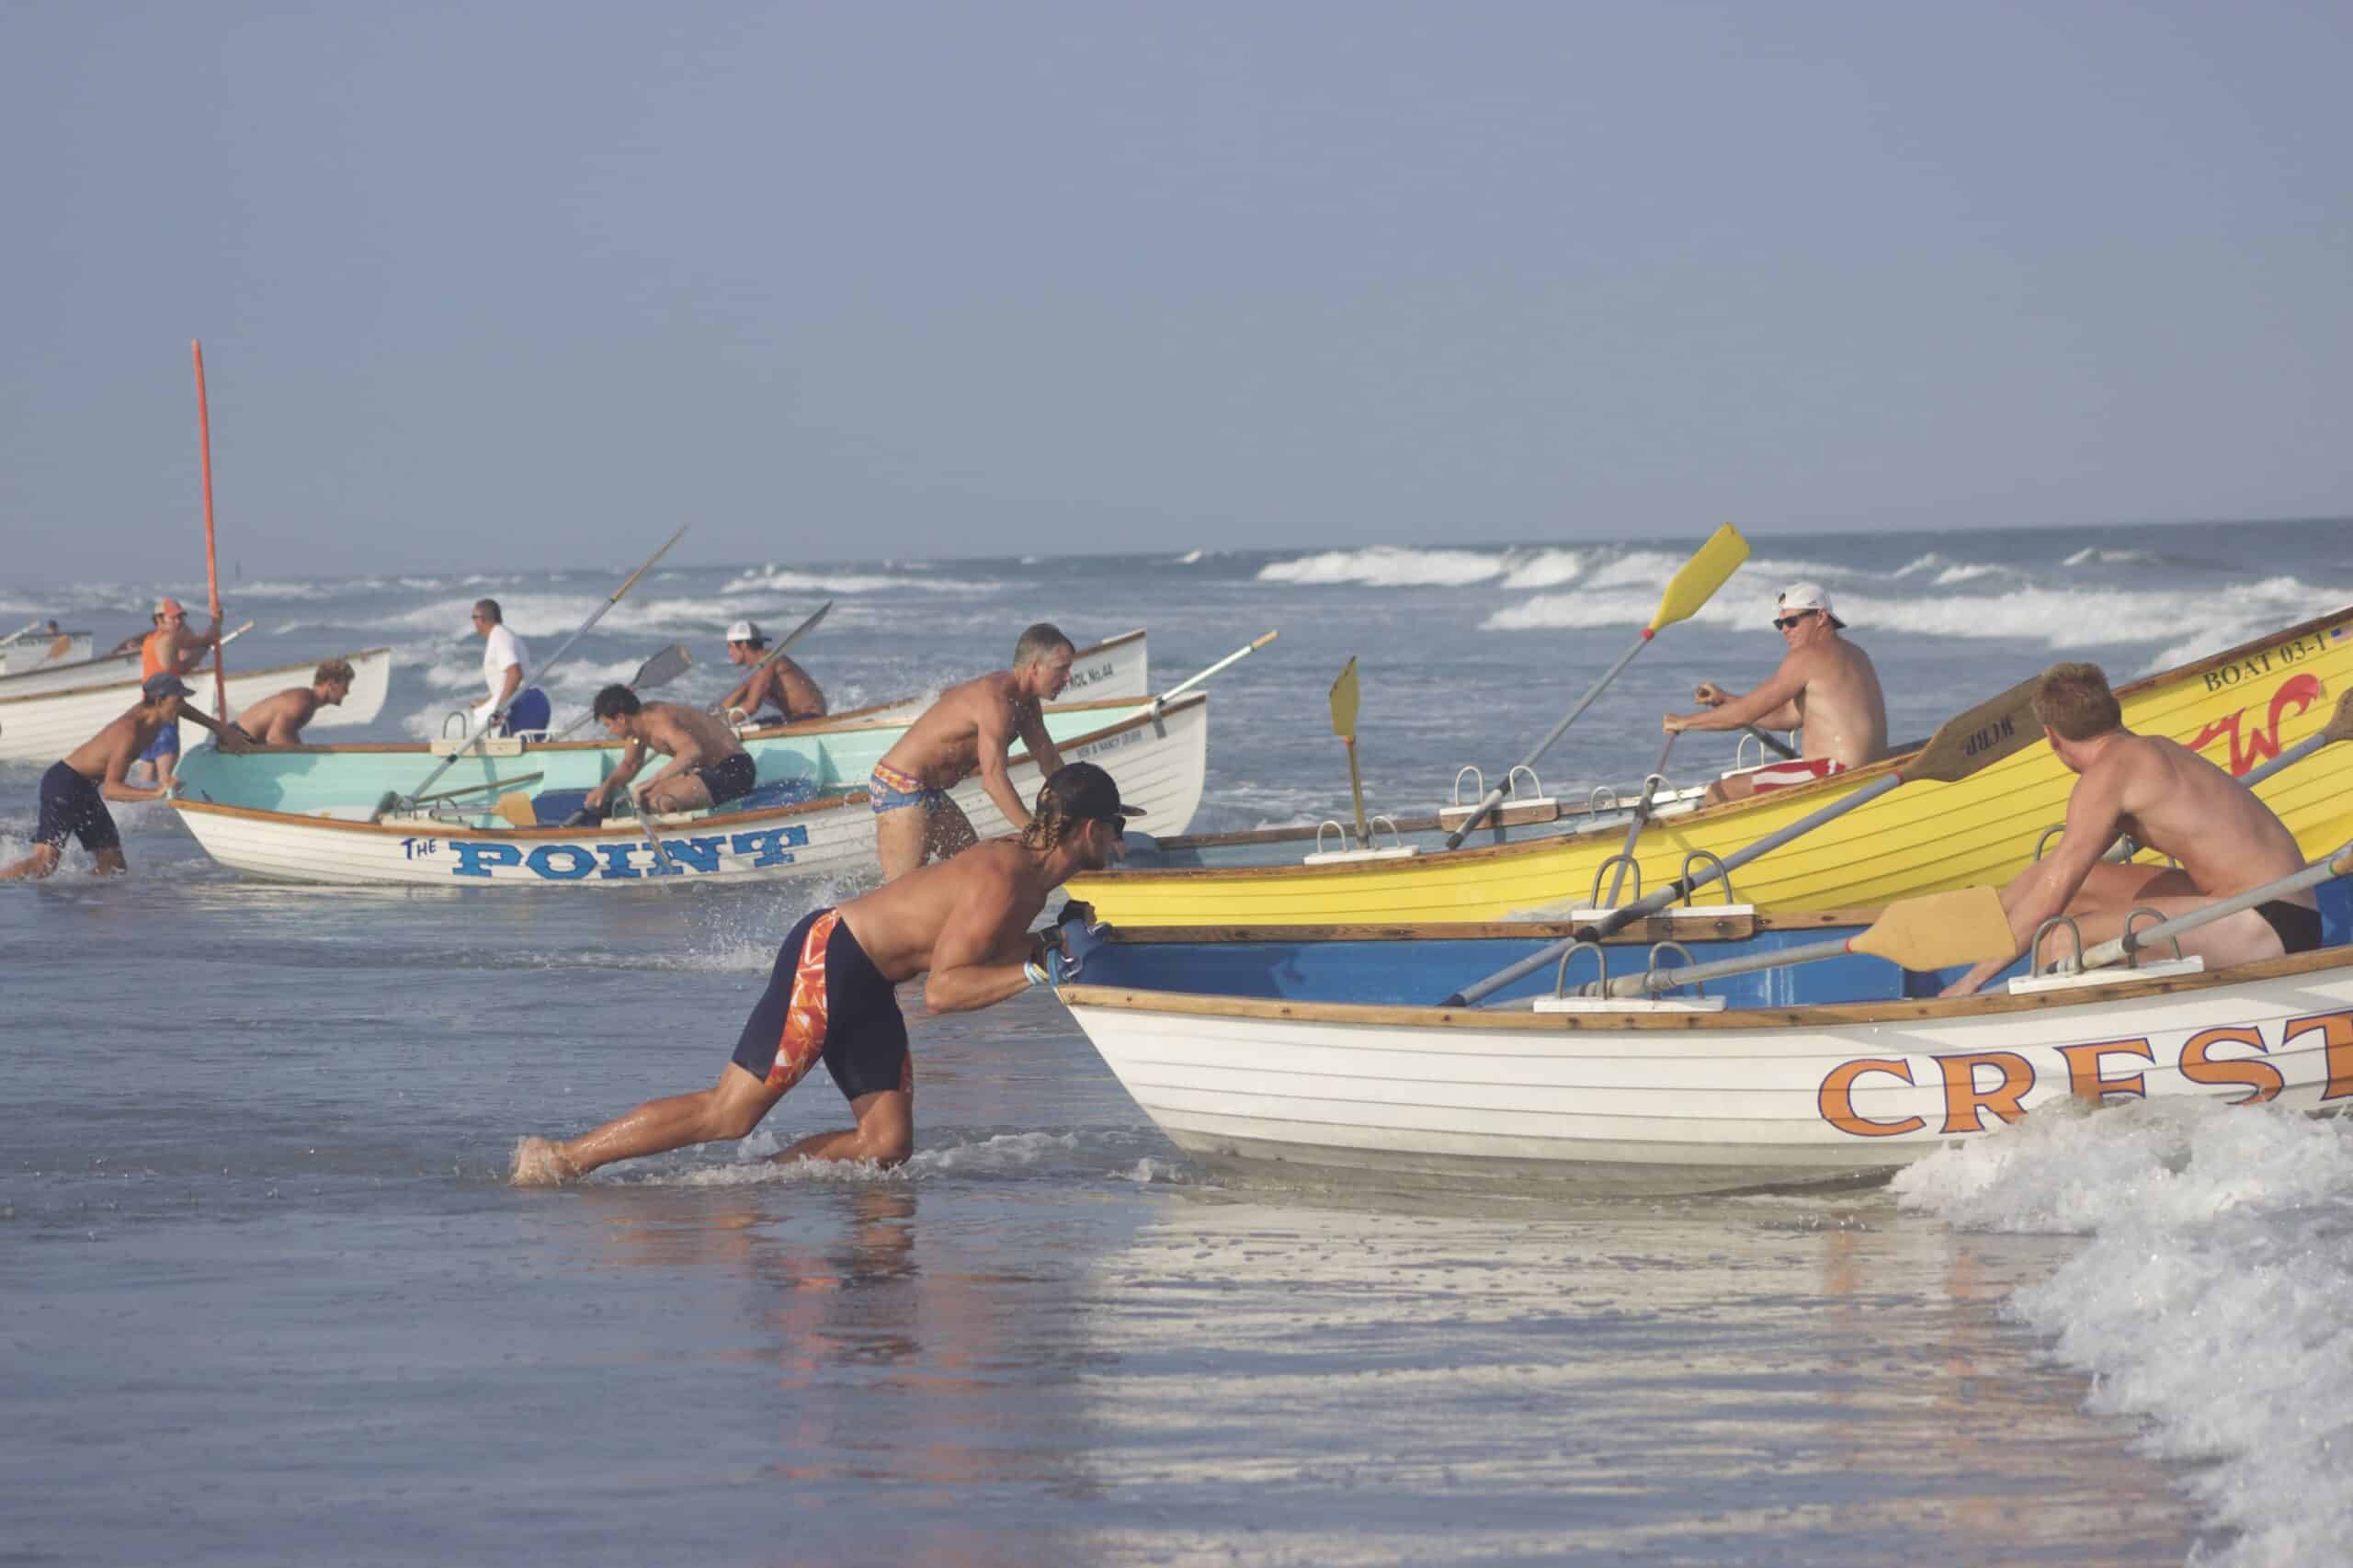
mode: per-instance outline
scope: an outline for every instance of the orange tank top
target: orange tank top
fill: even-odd
[[[171,645],[168,633],[160,630],[150,634],[142,646],[142,680],[164,671],[167,668],[167,655],[165,650]]]

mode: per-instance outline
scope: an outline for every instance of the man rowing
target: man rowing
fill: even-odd
[[[612,737],[625,743],[621,758],[611,774],[587,793],[583,809],[597,820],[608,810],[615,793],[626,790],[642,767],[649,750],[670,756],[670,763],[633,794],[641,815],[650,811],[670,812],[711,807],[749,794],[756,783],[756,765],[729,725],[718,717],[698,709],[667,702],[644,702],[627,685],[613,684],[597,692],[591,710]]]
[[[1075,647],[1051,624],[1037,623],[1019,635],[1011,670],[987,674],[947,689],[874,767],[867,789],[876,821],[878,858],[886,881],[919,867],[929,858],[949,858],[977,841],[968,816],[946,792],[976,771],[988,796],[1017,832],[1029,824],[1031,815],[1009,777],[1008,750],[1016,738],[1025,744],[1044,778],[1061,767],[1063,759],[1046,733],[1040,704],[1059,695],[1068,683]]]
[[[2086,949],[2119,936],[2130,913],[2145,906],[2170,919],[2296,873],[2305,862],[2292,834],[2253,792],[2218,767],[2167,737],[2140,735],[2124,728],[2120,706],[2098,665],[2070,663],[2052,665],[2040,677],[2032,704],[2052,751],[2077,778],[2068,801],[2063,839],[2055,852],[2019,873],[2001,894],[2016,945],[2011,956],[1980,964],[1947,988],[1944,995],[1969,994],[2024,953],[2045,921],[2063,913],[2075,920]],[[2309,890],[2289,894],[2181,934],[2181,951],[2218,967],[2309,950],[2320,945],[2322,924]],[[2177,866],[2105,862],[2102,858],[2120,835],[2177,862]]]
[[[1882,689],[1867,653],[1839,636],[1846,624],[1833,613],[1830,597],[1817,583],[1792,583],[1779,597],[1775,625],[1788,651],[1771,677],[1747,694],[1733,693],[1709,680],[1699,684],[1694,698],[1707,707],[1699,713],[1665,715],[1665,733],[1736,731],[1751,725],[1775,729],[1803,729],[1801,757],[1723,778],[1709,786],[1703,802],[1711,805],[1813,781],[1886,756],[1887,721]]]
[[[853,1110],[855,1127],[803,1137],[774,1159],[903,1163],[914,1148],[912,1058],[894,986],[922,974],[926,1005],[935,1014],[978,1010],[1050,981],[1049,937],[1028,929],[1051,891],[1080,871],[1103,869],[1113,861],[1127,817],[1143,814],[1120,801],[1115,781],[1101,767],[1081,761],[1057,770],[1040,791],[1036,813],[1018,835],[980,844],[950,860],[911,872],[841,906],[813,911],[797,924],[780,947],[767,990],[751,1013],[730,1060],[712,1088],[652,1101],[569,1142],[525,1137],[515,1151],[513,1179],[517,1185],[552,1185],[575,1179],[605,1165],[702,1142],[745,1138],[819,1060],[823,1061]]]
[[[551,713],[545,692],[529,684],[531,669],[529,646],[503,622],[503,611],[497,600],[486,597],[476,601],[472,613],[472,632],[486,639],[482,667],[488,697],[471,710],[472,727],[478,730],[490,723],[503,710],[505,716],[496,733],[505,735],[546,729]]]
[[[175,729],[183,716],[215,733],[223,750],[238,754],[249,748],[243,733],[221,725],[197,709],[182,707],[192,689],[172,673],[159,671],[142,682],[141,700],[51,767],[40,778],[39,813],[31,855],[0,870],[0,881],[45,879],[58,869],[65,838],[73,836],[93,856],[98,874],[112,875],[127,869],[118,830],[105,802],[156,800],[169,793],[165,787],[143,788],[127,783],[127,771],[161,729]]]
[[[767,654],[767,638],[756,623],[746,619],[734,622],[726,634],[728,660],[738,666],[752,666],[751,671],[721,702],[721,712],[732,716],[739,713],[752,725],[787,723],[823,716],[829,710],[824,692],[801,668],[784,653]]]
[[[238,715],[235,725],[256,743],[274,745],[299,744],[302,730],[323,706],[339,706],[347,696],[356,676],[350,664],[340,658],[328,658],[315,667],[313,682],[307,687],[289,687],[254,703]]]
[[[157,600],[152,617],[154,628],[142,642],[142,680],[163,673],[183,677],[192,672],[209,651],[218,648],[222,640],[217,618],[201,637],[188,631],[185,608],[177,599],[167,596]],[[177,724],[162,725],[135,761],[152,767],[152,776],[158,789],[167,789],[174,782],[180,744]]]

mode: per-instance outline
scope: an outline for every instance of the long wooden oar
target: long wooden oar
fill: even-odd
[[[1671,732],[1665,738],[1654,768],[1645,776],[1643,790],[1620,853],[1614,858],[1615,869],[1606,901],[1606,905],[1614,906],[1629,867],[1632,864],[1632,853],[1642,830],[1649,819],[1657,790],[1665,782],[1664,770],[1677,734]]]
[[[47,618],[37,618],[32,621],[28,623],[25,627],[0,639],[0,644],[8,644],[13,643],[43,628],[47,622]]]
[[[746,671],[738,685],[750,678],[818,625],[830,611],[835,601],[829,599]],[[722,712],[721,703],[714,700],[706,710],[716,714]]]
[[[2353,844],[2347,844],[2333,856],[2311,862],[2298,872],[2200,909],[2123,935],[2096,946],[2082,955],[2080,969],[2088,971],[2118,963],[2138,951],[2237,913],[2342,876],[2353,875]],[[2015,935],[2004,951],[2016,952]]]
[[[540,771],[502,779],[488,780],[431,794],[415,797],[413,803],[419,804],[455,799],[495,790],[512,789],[541,779],[545,772]]]
[[[2328,722],[2319,731],[2278,755],[2271,761],[2242,777],[2237,782],[2250,788],[2328,744],[2353,737],[2353,687],[2343,693]]]
[[[1918,752],[1853,793],[1635,903],[1612,911],[1601,920],[1448,997],[1440,1006],[1464,1006],[1561,957],[1578,941],[1598,941],[1632,922],[1648,917],[1692,892],[1907,783],[1921,780],[1956,782],[2043,739],[2030,705],[2040,675],[1945,722]]]
[[[1616,977],[1598,991],[1593,982],[1580,988],[1580,995],[1636,996],[1715,979],[1858,953],[1886,958],[1906,970],[1925,971],[2008,957],[2015,952],[2015,938],[1996,889],[1980,885],[1915,897],[1887,905],[1871,926],[1855,935],[1774,951]]]
[[[1170,700],[1188,691],[1278,638],[1279,629],[1270,631],[1189,677],[1156,695],[1137,709],[1137,712],[1160,710]]]
[[[191,341],[199,407],[203,512],[210,620],[216,632],[221,623],[222,607],[218,585],[213,497],[209,430],[209,413],[200,341]],[[225,663],[222,642],[215,641],[213,651],[217,720],[225,724],[229,718],[226,706]]]
[[[642,664],[636,673],[624,685],[633,691],[642,692],[668,684],[692,665],[690,653],[684,644],[675,644],[659,652]],[[551,738],[551,743],[564,740],[585,725],[594,717],[593,709]]]
[[[541,679],[561,662],[584,635],[683,537],[689,525],[682,525],[667,540],[597,607],[582,624],[533,675]],[[470,740],[445,758],[406,798],[413,801],[415,795],[428,789],[443,773],[489,736],[505,717],[509,703],[501,703]],[[401,803],[404,797],[389,791],[378,805],[370,820],[379,820],[387,810]],[[516,696],[524,688],[518,686]]]
[[[1471,815],[1449,835],[1443,846],[1450,850],[1459,847],[1483,817],[1504,801],[1509,778],[1521,768],[1531,768],[1541,756],[1661,630],[1695,613],[1748,556],[1747,543],[1731,525],[1724,524],[1667,584],[1657,612],[1635,642],[1586,693],[1529,754],[1506,776],[1506,783],[1491,789]]]
[[[1370,849],[1370,835],[1356,748],[1356,723],[1359,703],[1359,694],[1356,658],[1352,656],[1330,689],[1329,703],[1334,733],[1345,742],[1359,846]]]

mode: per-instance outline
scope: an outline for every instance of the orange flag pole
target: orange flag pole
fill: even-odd
[[[191,341],[198,397],[206,553],[210,617],[217,631],[222,618],[218,583],[208,403],[200,341]],[[218,642],[213,649],[217,718],[225,723],[229,717],[226,704],[224,654]]]

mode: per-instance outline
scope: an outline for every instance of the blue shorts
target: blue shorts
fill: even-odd
[[[176,757],[181,750],[178,722],[175,720],[163,725],[146,748],[140,754],[139,760],[155,762],[165,756]]]
[[[731,1061],[771,1087],[791,1088],[821,1058],[847,1100],[884,1090],[912,1091],[913,1074],[906,1028],[891,982],[881,976],[835,908],[822,908],[802,916],[781,944],[767,990],[746,1021]]]
[[[922,780],[886,765],[878,763],[870,777],[868,790],[871,810],[877,815],[910,806],[921,806],[926,812],[935,812],[949,801],[946,791],[926,785]]]
[[[513,734],[528,732],[545,732],[551,721],[551,703],[543,691],[531,687],[517,694],[509,708],[501,733]]]
[[[39,815],[34,842],[60,848],[70,835],[93,855],[120,848],[119,833],[97,785],[62,761],[55,764],[41,777],[39,793]]]

